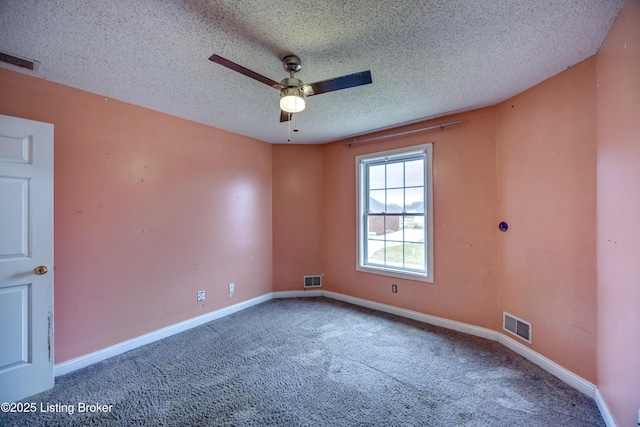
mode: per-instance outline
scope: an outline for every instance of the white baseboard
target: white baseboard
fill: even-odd
[[[472,335],[496,341],[497,339],[497,332],[488,329],[451,320],[389,305],[376,302],[329,291],[323,291],[323,296],[334,299],[392,314],[441,327]]]
[[[326,297],[415,320],[472,335],[496,341],[555,376],[568,385],[595,400],[600,412],[607,427],[618,427],[604,399],[595,385],[542,355],[502,333],[488,329],[401,308],[330,291],[322,291],[322,295]]]
[[[591,398],[594,399],[596,389],[595,385],[570,371],[528,347],[501,333],[498,333],[498,340],[501,344],[555,376],[567,384]]]
[[[311,297],[319,297],[323,296],[324,291],[315,289],[317,290],[310,290],[288,291],[280,291],[272,293],[273,298],[288,298]]]
[[[63,362],[54,366],[54,375],[58,376],[66,374],[131,350],[203,324],[226,316],[269,300],[273,298],[272,292],[264,295],[245,301],[172,325],[114,345],[91,353],[83,356]]]
[[[618,427],[605,401],[598,388],[595,389],[595,395],[594,399],[604,420],[607,427]]]
[[[499,332],[485,328],[405,309],[329,291],[323,291],[323,296],[388,313],[468,334],[496,341],[555,376],[567,384],[591,398],[594,399],[596,389],[595,385],[538,353],[526,346]]]
[[[273,292],[178,323],[86,355],[55,365],[54,370],[56,376],[65,374],[175,334],[275,298],[317,297],[321,296],[388,313],[472,335],[496,341],[557,377],[562,381],[595,400],[599,407],[608,427],[616,427],[604,401],[593,384],[524,345],[497,331],[393,306],[330,291],[320,290],[300,290],[298,291],[289,291]]]

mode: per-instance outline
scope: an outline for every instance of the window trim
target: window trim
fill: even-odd
[[[355,156],[356,190],[356,271],[405,279],[434,283],[433,222],[433,142],[419,145]],[[427,273],[396,269],[388,267],[366,265],[364,261],[365,229],[366,225],[363,220],[364,216],[363,210],[367,206],[363,180],[364,176],[364,164],[372,159],[402,157],[423,151],[425,155],[425,190],[426,194],[425,201],[426,206],[425,213],[425,250],[427,250],[426,267]]]

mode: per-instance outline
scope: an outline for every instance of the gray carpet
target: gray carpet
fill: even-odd
[[[594,401],[497,343],[324,298],[272,300],[58,378],[53,389],[24,400],[38,404],[38,412],[30,414],[0,414],[0,426],[374,426],[604,426]],[[108,413],[78,413],[79,403],[114,405]],[[55,404],[74,407],[74,413],[39,411],[41,404],[55,411]]]

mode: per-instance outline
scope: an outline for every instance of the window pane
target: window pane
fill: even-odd
[[[400,225],[401,221],[401,217],[397,216],[385,216],[385,240],[398,240],[402,241],[403,231]]]
[[[385,213],[385,190],[374,190],[369,192],[369,213]]]
[[[398,267],[403,267],[403,244],[400,242],[392,242],[386,241],[386,250],[385,265],[389,266]]]
[[[424,213],[424,187],[417,187],[415,188],[407,188],[405,191],[405,212],[412,213]]]
[[[404,186],[404,162],[400,162],[398,163],[392,163],[387,165],[386,174],[387,172],[387,179],[386,188],[398,188]]]
[[[367,240],[367,257],[366,264],[375,264],[384,265],[384,241],[380,240]]]
[[[382,216],[369,216],[367,220],[367,233],[368,239],[384,239],[385,223],[385,218]]]
[[[404,204],[404,189],[393,189],[391,190],[387,190],[386,195],[386,213],[402,213]]]
[[[424,243],[405,243],[404,245],[405,263],[404,267],[414,269],[420,270],[424,270],[425,264]]]
[[[385,165],[377,165],[375,166],[370,166],[368,170],[369,170],[369,189],[380,189],[385,188]]]
[[[424,186],[424,160],[420,159],[421,160],[410,161],[405,163],[405,186],[409,187],[418,186]]]
[[[405,216],[404,219],[404,237],[405,241],[410,242],[424,242],[425,237],[424,220],[424,216]]]

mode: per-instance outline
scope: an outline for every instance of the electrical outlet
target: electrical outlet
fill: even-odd
[[[392,284],[392,293],[397,293],[397,286],[396,284]]]
[[[229,283],[228,287],[229,291],[229,294],[233,294],[235,289],[235,287],[234,283]]]
[[[197,302],[200,303],[205,301],[205,291],[203,290],[197,292]]]

